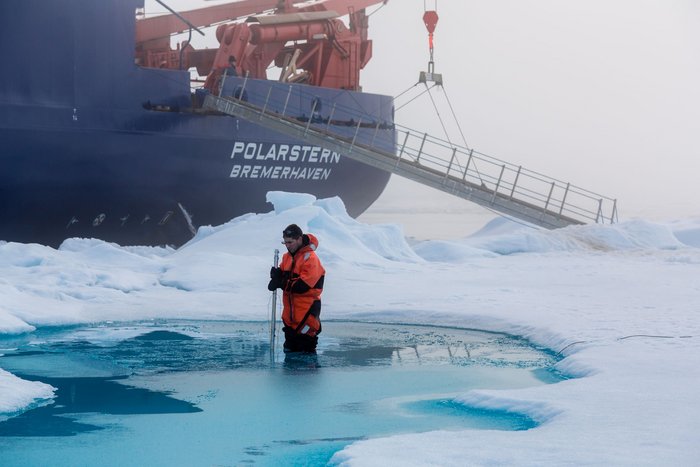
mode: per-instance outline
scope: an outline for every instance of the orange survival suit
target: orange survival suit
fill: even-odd
[[[315,351],[318,340],[317,336],[322,328],[320,319],[321,305],[321,296],[325,275],[325,270],[315,252],[318,245],[318,239],[312,234],[303,234],[302,246],[291,255],[288,251],[284,254],[280,263],[281,279],[277,282],[271,279],[268,289],[283,288],[283,305],[282,318],[284,325],[285,341],[284,348],[288,351]]]

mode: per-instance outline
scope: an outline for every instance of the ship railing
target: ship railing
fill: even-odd
[[[565,182],[485,154],[397,124],[397,161],[404,161],[444,175],[445,185],[454,185],[455,181],[479,187],[484,191],[490,193],[492,203],[497,203],[501,200],[517,200],[543,212],[553,212],[557,218],[568,218],[574,223],[614,223],[618,221],[617,203],[615,199],[584,189],[569,182]]]
[[[469,200],[500,213],[546,227],[553,228],[574,224],[597,223],[614,223],[618,221],[617,200],[502,160],[463,146],[393,123],[391,115],[382,115],[374,108],[362,113],[338,99],[330,108],[320,105],[313,87],[294,85],[269,85],[267,90],[245,93],[252,83],[243,77],[230,97],[208,96],[209,108],[245,118],[257,123],[302,139],[313,139],[317,144],[326,145],[346,156]],[[217,105],[217,99],[229,102],[227,106]],[[309,114],[299,113],[299,108],[309,109]],[[258,87],[267,82],[256,80],[254,85]],[[272,119],[277,119],[273,126]]]

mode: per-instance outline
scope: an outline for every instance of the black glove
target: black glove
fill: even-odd
[[[268,290],[273,291],[279,288],[282,288],[283,284],[283,274],[281,269],[273,266],[270,271],[270,281],[268,285]]]
[[[281,281],[282,277],[282,272],[281,268],[272,266],[270,272],[270,278],[277,281]]]

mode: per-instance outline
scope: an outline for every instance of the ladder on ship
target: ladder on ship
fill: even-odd
[[[591,223],[615,223],[617,219],[617,204],[615,200],[503,161],[464,147],[395,124],[387,125],[376,121],[376,117],[355,115],[349,123],[344,121],[346,136],[334,131],[335,122],[332,115],[327,118],[296,118],[285,115],[286,103],[271,102],[271,90],[261,106],[251,104],[244,99],[206,95],[204,108],[248,121],[293,138],[337,153],[341,155],[473,202],[497,213],[549,229]],[[388,125],[393,130],[391,144],[376,144]],[[236,94],[245,96],[242,88]],[[393,151],[384,150],[387,147],[396,147]],[[272,111],[273,106],[282,111]]]

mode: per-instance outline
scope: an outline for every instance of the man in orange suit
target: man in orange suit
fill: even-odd
[[[283,290],[283,307],[282,318],[284,325],[283,330],[285,335],[284,352],[315,352],[320,332],[322,328],[320,319],[321,305],[321,296],[325,275],[325,271],[315,251],[318,246],[318,239],[312,234],[304,234],[301,228],[296,224],[292,224],[283,230],[283,244],[288,248],[281,261],[279,267],[271,267],[268,289],[272,291],[279,288]]]

